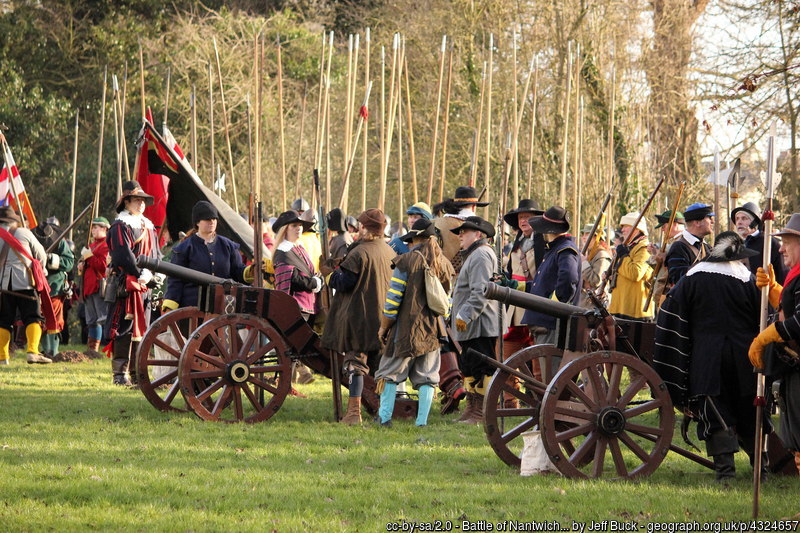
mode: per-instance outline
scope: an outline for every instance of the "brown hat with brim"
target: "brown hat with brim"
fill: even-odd
[[[503,216],[505,222],[516,230],[519,230],[518,218],[520,213],[530,213],[535,216],[539,216],[545,213],[540,209],[539,205],[534,199],[521,199],[517,208],[510,211]]]
[[[10,206],[2,206],[0,209],[0,222],[9,223],[9,224],[15,222],[21,224],[22,222],[20,218],[14,211]]]
[[[154,201],[154,197],[146,193],[141,187],[138,182],[132,180],[123,184],[121,197],[119,199],[116,204],[116,212],[120,213],[124,208],[125,200],[129,198],[143,198],[147,206],[153,205]]]
[[[386,218],[383,212],[379,209],[375,208],[371,208],[366,210],[360,214],[357,220],[364,227],[373,234],[378,235],[382,235],[387,224]]]
[[[800,237],[800,213],[795,213],[791,215],[789,220],[782,230],[771,235],[775,236],[795,236]]]

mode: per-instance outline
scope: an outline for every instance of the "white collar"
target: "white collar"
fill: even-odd
[[[757,237],[760,233],[760,230],[756,229],[754,232],[747,236],[748,237],[753,238]]]
[[[292,250],[296,245],[297,244],[287,240],[283,240],[278,246],[277,249],[284,252],[288,252]]]
[[[135,229],[140,229],[143,227],[147,229],[153,230],[155,229],[153,223],[143,215],[135,215],[126,210],[124,210],[117,215],[116,219]]]
[[[697,242],[701,240],[697,237],[689,232],[689,231],[684,229],[682,233],[683,238],[691,245],[694,246]]]
[[[456,219],[464,220],[471,216],[476,216],[474,210],[467,208],[463,208],[456,214],[446,214],[443,216],[447,217],[458,218]]]
[[[728,262],[715,262],[703,261],[690,268],[686,275],[687,277],[700,272],[713,273],[729,276],[735,278],[744,283],[748,283],[751,278],[751,271],[739,260]]]

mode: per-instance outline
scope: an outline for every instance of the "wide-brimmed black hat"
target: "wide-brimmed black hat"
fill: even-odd
[[[330,230],[339,232],[341,233],[347,231],[346,218],[344,214],[340,208],[333,208],[326,216],[326,222],[327,226]]]
[[[552,206],[545,211],[542,215],[533,217],[528,221],[535,232],[545,234],[559,234],[568,232],[570,228],[570,223],[568,219],[566,209],[560,206]]]
[[[208,220],[219,219],[219,214],[217,209],[209,201],[199,201],[192,207],[192,222],[195,226],[202,220]]]
[[[668,223],[671,217],[672,210],[668,209],[662,213],[655,215],[656,220],[657,218],[658,224],[653,228],[656,229],[660,228]],[[685,224],[684,214],[680,211],[677,211],[675,217],[674,222],[680,224]]]
[[[687,222],[701,220],[709,216],[715,216],[712,206],[704,203],[695,203],[684,209],[684,218]]]
[[[521,213],[530,213],[536,216],[542,215],[544,211],[540,209],[538,202],[531,199],[521,199],[517,208],[513,209],[503,216],[505,222],[510,226],[516,230],[519,230],[518,219],[518,215]]]
[[[313,226],[313,222],[310,222],[302,220],[298,211],[290,210],[280,214],[272,226],[273,232],[277,234],[282,227],[294,223],[301,223],[303,226],[303,232],[308,231]]]
[[[475,204],[481,207],[489,205],[489,202],[478,202],[478,195],[475,189],[469,186],[462,186],[457,188],[453,199],[453,203],[460,206]]]
[[[750,226],[753,228],[758,227],[761,223],[760,215],[759,214],[761,211],[755,203],[751,202],[747,202],[741,206],[739,206],[733,209],[730,216],[731,221],[735,223],[735,217],[738,212],[744,212],[750,215],[754,219]]]
[[[430,238],[436,235],[438,231],[433,220],[422,218],[415,221],[408,233],[399,238],[404,242],[410,242],[415,238]]]
[[[12,207],[8,206],[2,206],[0,209],[0,222],[9,223],[9,224],[15,222],[21,224],[22,222],[20,218],[14,211]]]
[[[717,235],[713,247],[705,260],[709,262],[728,262],[756,256],[760,252],[745,247],[743,239],[734,231],[726,231]]]
[[[791,236],[800,237],[800,213],[795,213],[791,215],[789,220],[782,230],[771,235],[775,236]]]
[[[458,235],[462,229],[467,229],[476,230],[484,233],[488,238],[494,237],[495,233],[495,229],[489,222],[478,216],[470,216],[465,219],[463,223],[459,226],[450,230],[454,234]]]
[[[137,181],[126,181],[122,186],[122,193],[116,204],[116,212],[120,213],[123,209],[125,200],[129,198],[141,198],[145,199],[145,204],[148,206],[153,205],[154,201],[154,197],[146,193],[141,187]]]

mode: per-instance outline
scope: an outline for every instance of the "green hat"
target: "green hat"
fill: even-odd
[[[106,228],[110,228],[110,224],[107,218],[101,216],[99,217],[93,218],[91,222],[91,225],[96,225],[101,226]]]
[[[659,223],[655,227],[654,229],[657,229],[663,226],[669,222],[672,212],[668,209],[662,213],[655,216]],[[675,218],[675,222],[681,224],[685,224],[685,221],[683,213],[677,210]]]

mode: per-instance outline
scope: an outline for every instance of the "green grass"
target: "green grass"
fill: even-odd
[[[366,423],[362,429],[331,423],[330,384],[324,379],[300,388],[309,399],[289,397],[274,418],[257,425],[233,425],[203,422],[191,414],[165,414],[154,410],[139,391],[112,386],[109,360],[77,364],[27,365],[19,352],[8,367],[0,367],[0,531],[359,531],[386,531],[386,522],[448,520],[461,525],[461,521],[555,520],[568,528],[573,521],[610,520],[647,522],[747,520],[751,513],[751,470],[743,453],[737,456],[738,479],[728,491],[715,485],[712,472],[671,452],[653,476],[637,482],[606,480],[574,481],[555,476],[522,478],[493,454],[480,427],[459,425],[433,411],[429,427],[415,428],[412,421],[400,420],[389,430]],[[772,477],[763,489],[761,517],[772,519],[797,517],[800,479]]]

